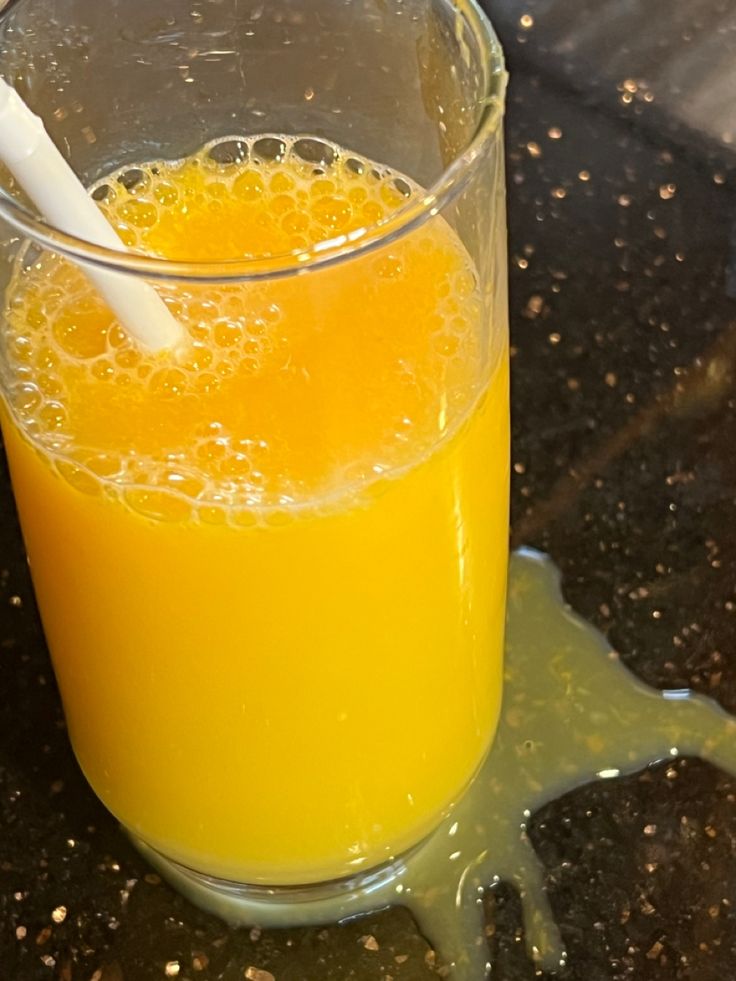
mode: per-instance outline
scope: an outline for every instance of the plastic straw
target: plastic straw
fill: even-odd
[[[41,119],[32,112],[12,87],[0,78],[0,157],[47,221],[62,231],[97,245],[124,252],[122,242],[48,135]],[[126,331],[152,351],[176,345],[183,337],[183,329],[171,315],[162,300],[150,285],[132,275],[94,269],[84,266],[85,273],[99,291]]]

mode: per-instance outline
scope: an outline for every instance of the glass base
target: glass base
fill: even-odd
[[[288,886],[274,886],[246,884],[219,878],[195,871],[167,857],[128,831],[134,845],[148,862],[179,892],[195,905],[234,926],[252,926],[269,928],[319,925],[358,916],[385,905],[385,898],[372,905],[370,899],[373,892],[381,892],[394,883],[398,884],[406,869],[406,860],[423,846],[422,842],[392,861],[353,876],[312,884]]]

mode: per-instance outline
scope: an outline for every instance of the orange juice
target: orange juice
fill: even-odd
[[[5,438],[31,569],[75,752],[94,790],[128,829],[169,857],[210,874],[244,882],[307,883],[355,873],[394,857],[429,833],[461,793],[486,754],[499,714],[507,545],[508,403],[504,340],[489,340],[474,268],[455,234],[439,216],[372,252],[302,275],[237,283],[170,282],[157,288],[190,337],[181,350],[148,355],[128,338],[76,267],[53,255],[27,256],[15,272],[7,303]],[[297,266],[299,249],[387,218],[419,189],[389,170],[328,145],[330,159],[315,167],[288,138],[280,156],[260,155],[253,139],[241,142],[241,160],[219,164],[213,144],[184,161],[153,163],[101,182],[94,194],[129,247],[177,260],[227,260],[288,254]]]

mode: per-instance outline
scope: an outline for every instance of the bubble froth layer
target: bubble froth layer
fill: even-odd
[[[446,222],[438,217],[390,245],[327,269],[276,281],[230,284],[155,284],[172,313],[187,329],[189,341],[179,352],[152,355],[135,346],[77,267],[29,244],[16,265],[6,307],[5,367],[10,408],[20,427],[70,483],[85,493],[120,495],[130,506],[152,518],[246,525],[289,520],[297,507],[317,505],[417,463],[458,424],[477,398],[481,359],[480,303],[474,269]],[[253,259],[294,252],[386,219],[421,190],[400,174],[317,139],[269,136],[216,140],[183,161],[158,161],[112,173],[90,191],[129,249],[172,259],[199,261]]]

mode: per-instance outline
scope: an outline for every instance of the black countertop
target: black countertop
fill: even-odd
[[[736,713],[736,274],[734,217],[736,162],[700,99],[703,116],[678,112],[682,94],[661,61],[686,52],[691,64],[736,61],[736,30],[722,30],[725,16],[736,19],[734,2],[623,4],[631,16],[631,55],[620,22],[608,39],[617,48],[596,71],[594,52],[606,50],[606,32],[562,31],[551,0],[509,2],[496,11],[512,72],[507,124],[513,389],[513,541],[548,551],[563,571],[564,593],[575,609],[603,631],[635,674],[656,687],[698,689]],[[345,926],[275,932],[233,931],[190,906],[153,875],[84,782],[67,742],[59,701],[37,617],[5,470],[0,495],[0,980],[145,981],[167,977],[263,981],[426,979],[444,971],[404,910],[394,909]],[[624,978],[701,981],[733,977],[736,970],[736,780],[699,760],[686,758],[652,766],[638,775],[588,785],[547,806],[531,818],[530,835],[546,870],[546,886],[569,953],[565,980],[604,981]],[[488,943],[498,981],[519,981],[536,975],[523,947],[519,898],[503,883],[487,894]],[[566,0],[588,24],[608,3]],[[657,17],[667,17],[666,45],[658,44]],[[647,5],[650,28],[640,26]]]

